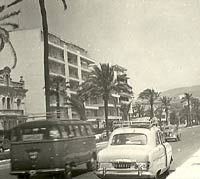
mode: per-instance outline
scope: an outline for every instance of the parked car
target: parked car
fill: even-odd
[[[0,141],[0,152],[4,152],[5,150],[9,150],[10,148],[10,141],[7,139],[1,138]]]
[[[165,138],[166,141],[174,140],[175,141],[179,141],[181,138],[181,132],[179,128],[175,125],[167,125],[169,126],[165,126],[163,130],[163,131]]]
[[[97,162],[96,175],[100,178],[111,178],[134,177],[142,177],[155,178],[160,175],[164,173],[169,171],[172,160],[172,148],[170,144],[165,141],[163,134],[156,126],[150,127],[144,124],[139,127],[129,125],[129,127],[124,127],[116,129],[113,131],[109,140],[107,147],[99,152],[97,156]]]
[[[17,175],[19,179],[22,178],[28,178],[35,175],[42,174],[46,174],[55,176],[59,175],[63,175],[65,179],[71,178],[71,172],[73,167],[82,164],[86,164],[88,170],[93,170],[96,166],[96,146],[95,137],[93,133],[91,124],[85,121],[80,121],[76,120],[72,121],[68,120],[64,121],[52,120],[43,120],[41,121],[34,121],[25,123],[15,127],[11,131],[11,170],[10,174]]]

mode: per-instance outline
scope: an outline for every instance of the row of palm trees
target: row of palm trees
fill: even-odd
[[[171,105],[172,98],[165,96],[160,96],[160,93],[157,92],[153,89],[145,89],[144,91],[139,94],[139,99],[141,99],[147,101],[150,107],[149,111],[145,111],[145,107],[141,104],[144,102],[139,102],[134,106],[134,110],[135,114],[139,117],[146,116],[150,116],[148,117],[153,118],[155,116],[161,119],[162,112],[164,111],[166,115],[166,119],[170,119],[167,122],[168,124],[173,123],[177,123],[177,124],[181,122],[183,123],[186,121],[188,127],[194,123],[200,123],[200,101],[198,98],[194,98],[191,93],[184,93],[184,95],[181,100],[182,105],[182,109],[180,110],[181,109],[172,108]],[[161,105],[154,109],[155,105],[155,101],[160,101]],[[169,113],[170,111],[170,115],[169,117]]]

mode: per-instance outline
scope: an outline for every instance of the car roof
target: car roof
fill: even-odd
[[[119,128],[115,129],[112,133],[113,135],[125,133],[142,133],[146,134],[151,133],[154,131],[158,131],[159,129],[157,127],[145,128],[136,128],[126,127],[122,127],[124,128]]]

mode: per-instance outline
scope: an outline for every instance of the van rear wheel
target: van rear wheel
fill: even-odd
[[[68,164],[66,165],[65,166],[64,179],[71,179],[72,175],[72,167]]]

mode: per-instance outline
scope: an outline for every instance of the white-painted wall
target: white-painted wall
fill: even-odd
[[[30,29],[32,30],[28,30],[18,31],[10,33],[10,38],[13,45],[16,51],[18,60],[16,68],[12,71],[12,78],[17,81],[21,75],[23,78],[25,82],[25,88],[29,90],[26,94],[26,99],[25,103],[26,109],[25,108],[26,114],[35,113],[44,113],[46,108],[45,105],[44,76],[43,53],[43,41],[41,41],[41,33],[40,29]],[[13,78],[17,77],[17,79]]]

